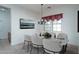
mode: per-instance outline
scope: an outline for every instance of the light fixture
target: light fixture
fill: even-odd
[[[45,22],[42,18],[43,12],[43,4],[41,4],[41,18],[39,22],[38,20],[38,24],[42,25],[46,23]]]

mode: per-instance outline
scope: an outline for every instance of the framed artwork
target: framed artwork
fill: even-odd
[[[35,22],[34,24],[33,20],[26,19],[20,18],[20,29],[34,29],[35,27]]]

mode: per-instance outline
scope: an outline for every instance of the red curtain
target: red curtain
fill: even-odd
[[[48,20],[46,21],[52,20],[52,21],[61,19],[62,17],[63,19],[63,13],[59,14],[53,15],[42,17],[43,20]]]

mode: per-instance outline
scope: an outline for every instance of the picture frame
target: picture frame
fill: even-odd
[[[20,29],[34,29],[35,28],[35,24],[32,20],[20,18]]]

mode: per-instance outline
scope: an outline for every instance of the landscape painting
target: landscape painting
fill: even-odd
[[[31,21],[33,20],[29,20],[21,18],[20,19],[20,29],[34,29],[35,28],[35,24]]]

